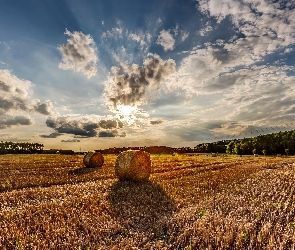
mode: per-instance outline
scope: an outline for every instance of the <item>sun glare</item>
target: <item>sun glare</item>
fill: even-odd
[[[118,107],[117,108],[121,115],[128,116],[136,113],[138,109],[135,107],[122,105],[118,105]]]
[[[135,122],[136,118],[135,114],[138,112],[138,108],[126,105],[118,105],[117,108],[117,112],[121,121],[124,121],[128,123],[129,124],[131,124]]]

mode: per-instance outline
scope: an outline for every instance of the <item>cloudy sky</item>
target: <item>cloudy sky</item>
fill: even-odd
[[[98,0],[26,0],[0,0],[0,141],[26,141],[43,143],[46,148],[58,148],[78,150],[90,150],[110,147],[155,145],[180,146],[194,146],[200,143],[228,138],[242,138],[279,131],[295,129],[294,115],[295,111],[295,0],[289,0],[137,0],[110,1]]]

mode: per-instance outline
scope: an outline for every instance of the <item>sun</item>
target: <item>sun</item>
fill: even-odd
[[[118,105],[117,108],[120,114],[124,116],[128,116],[134,114],[139,110],[135,107],[124,105]]]
[[[139,111],[137,107],[126,105],[118,105],[116,114],[117,113],[120,120],[123,121],[127,122],[129,124],[133,124],[135,122],[136,118],[135,114]]]

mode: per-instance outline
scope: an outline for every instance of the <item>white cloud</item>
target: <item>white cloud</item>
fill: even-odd
[[[201,36],[205,36],[209,34],[213,29],[213,27],[207,24],[205,28],[200,30],[199,33]]]
[[[146,56],[150,47],[152,38],[152,34],[147,31],[143,31],[142,29],[132,30],[131,31],[127,29],[123,26],[123,22],[119,21],[117,23],[118,26],[104,32],[101,37],[104,40],[102,45],[105,49],[109,51],[109,52],[112,57],[116,62],[123,61],[133,62],[135,58],[140,57]],[[113,43],[117,44],[120,43],[120,46],[113,46]]]
[[[189,36],[189,32],[183,31],[181,33],[181,37],[182,41],[185,41]]]
[[[0,129],[9,128],[13,126],[30,125],[34,123],[34,120],[30,117],[29,113],[33,112],[45,115],[51,114],[52,105],[50,101],[43,103],[39,100],[31,100],[32,89],[33,85],[30,81],[17,78],[17,77],[7,70],[0,70],[0,116],[1,120],[0,125]]]
[[[164,48],[165,51],[172,50],[174,49],[175,41],[175,40],[170,32],[170,30],[162,30],[159,35],[157,40],[156,43],[160,45]]]
[[[199,3],[199,10],[208,15],[216,18],[218,22],[220,22],[227,17],[229,17],[239,33],[245,34],[245,39],[238,39],[237,44],[242,40],[243,43],[248,44],[249,48],[253,51],[257,58],[272,53],[278,49],[282,48],[295,43],[295,24],[293,21],[295,17],[295,9],[284,8],[280,8],[279,3],[275,3],[263,0],[262,1],[252,0],[245,0],[241,1],[233,0],[201,0]]]
[[[147,52],[151,42],[151,38],[152,38],[151,34],[147,32],[142,32],[144,31],[140,30],[134,33],[129,33],[129,39],[130,39],[136,42],[140,46],[140,50],[145,53]]]
[[[248,69],[259,62],[262,63],[265,58],[265,56],[276,53],[283,49],[285,54],[291,51],[290,46],[295,43],[295,25],[292,21],[295,17],[295,9],[279,8],[277,4],[264,1],[246,0],[242,1],[230,0],[201,0],[198,7],[200,11],[212,17],[215,17],[219,23],[228,16],[239,34],[243,33],[243,37],[234,36],[227,40],[218,40],[214,43],[207,43],[205,48],[193,50],[190,55],[183,59],[174,80],[174,85],[185,89],[189,95],[196,93],[201,94],[205,92],[210,93],[218,91],[221,92],[230,88],[246,80],[245,75]],[[241,69],[238,73],[234,73],[237,69]],[[213,28],[218,30],[218,27]]]
[[[103,32],[102,37],[103,38],[117,38],[115,39],[121,38],[122,40],[123,36],[123,28],[121,27],[115,27],[117,28],[112,28],[111,31],[109,31]]]
[[[59,68],[66,70],[70,69],[76,72],[82,73],[89,78],[96,75],[97,71],[96,66],[98,59],[96,51],[95,43],[93,39],[90,35],[86,35],[81,32],[74,31],[73,33],[67,30],[64,33],[70,37],[67,41],[67,44],[62,45],[57,48],[62,53],[62,62],[59,64]]]
[[[179,31],[179,26],[177,23],[174,29],[172,29],[172,30],[174,34],[174,36],[177,36]]]
[[[284,52],[285,53],[290,53],[291,52],[295,50],[292,48],[286,48]]]
[[[219,41],[221,48],[213,47],[214,45],[208,45],[208,48],[192,51],[192,54],[183,59],[173,80],[168,83],[171,90],[174,86],[175,91],[181,88],[190,98],[192,105],[197,109],[205,110],[203,104],[201,108],[193,105],[207,95],[213,109],[205,113],[208,119],[218,120],[219,118],[225,124],[233,121],[238,124],[232,131],[243,130],[240,126],[246,126],[248,130],[250,125],[261,126],[286,123],[290,122],[295,113],[295,86],[294,88],[295,77],[288,75],[288,71],[294,71],[293,67],[285,66],[281,64],[273,65],[256,66],[255,63],[261,59],[261,55],[256,57],[254,52],[247,49],[249,45],[241,39],[231,44],[226,43]],[[218,130],[211,132],[220,133],[229,127],[225,125]],[[210,95],[215,96],[215,98],[210,98]],[[198,117],[203,117],[199,113]],[[224,107],[220,110],[219,111],[219,107]],[[229,135],[234,133],[227,132]]]

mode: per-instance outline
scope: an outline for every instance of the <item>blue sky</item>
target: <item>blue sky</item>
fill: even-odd
[[[234,138],[240,138],[295,128],[294,114],[295,110],[294,64],[295,52],[295,1],[221,0],[161,0],[139,1],[133,0],[115,1],[93,0],[78,1],[48,0],[40,1],[0,0],[0,141],[26,141],[43,143],[46,148],[61,148],[77,150],[90,150],[109,147],[154,145],[181,146],[194,146],[203,142]]]

